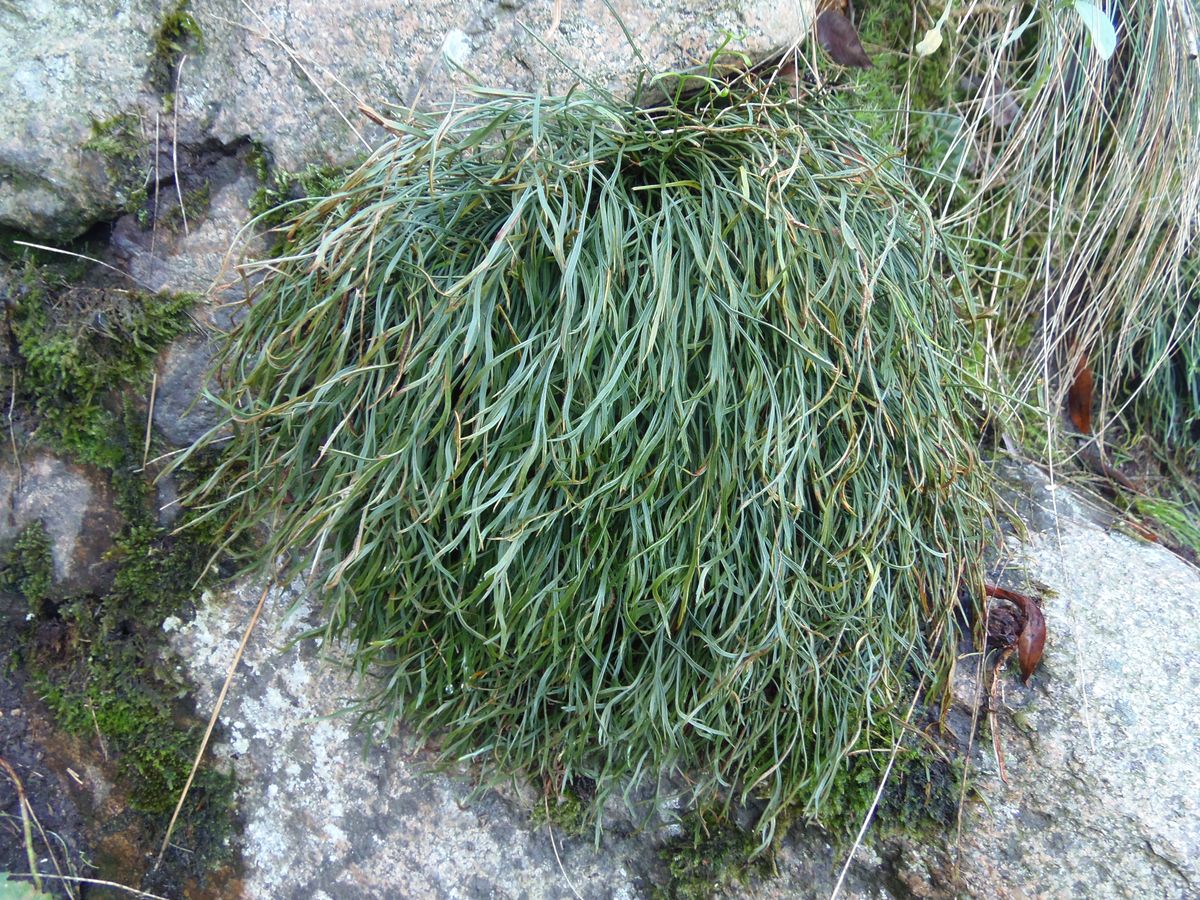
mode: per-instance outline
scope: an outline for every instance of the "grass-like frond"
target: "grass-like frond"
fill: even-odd
[[[1144,361],[1142,365],[1127,372],[1122,394],[1134,398],[1130,417],[1137,427],[1162,437],[1166,451],[1180,455],[1184,470],[1200,481],[1200,259],[1190,258],[1182,269],[1182,281],[1190,286],[1183,295],[1178,313],[1162,316],[1147,327],[1141,340],[1132,350],[1133,357]]]
[[[736,790],[765,799],[764,830],[784,808],[816,814],[848,751],[888,736],[921,675],[934,684],[954,660],[949,620],[961,579],[976,577],[989,491],[975,454],[972,389],[961,365],[972,351],[972,302],[956,273],[956,258],[900,167],[843,110],[753,81],[720,93],[703,82],[688,102],[649,110],[581,90],[563,98],[492,93],[440,115],[415,115],[336,192],[299,215],[284,256],[259,264],[250,304],[223,357],[232,437],[223,464],[197,498],[232,539],[268,522],[269,536],[245,567],[311,566],[332,636],[352,646],[370,718],[435,734],[444,760],[479,759],[487,771],[594,776],[601,798],[675,768],[706,798]]]
[[[1131,374],[1155,364],[1135,351],[1146,334],[1168,320],[1177,321],[1182,305],[1181,266],[1192,240],[1200,199],[1200,71],[1190,30],[1190,0],[1155,0],[1145,3],[1114,3],[1109,11],[1119,25],[1117,55],[1105,62],[1094,50],[1074,10],[1042,9],[1032,49],[1022,56],[1014,45],[1002,47],[1005,28],[993,33],[997,49],[983,59],[1003,84],[1024,84],[1024,112],[981,164],[977,201],[966,206],[966,228],[978,227],[986,215],[993,239],[1006,253],[995,265],[1015,274],[1001,283],[1003,318],[1010,327],[1037,321],[1037,336],[1025,350],[1006,340],[1009,351],[1024,361],[1014,392],[1020,396],[1037,381],[1060,370],[1068,376],[1084,355],[1097,372],[1103,410],[1115,409],[1124,398],[1115,393]],[[1056,406],[1071,379],[1061,376],[1045,394]]]
[[[955,4],[944,27],[946,46],[926,60],[905,54],[945,8],[939,3],[916,7],[908,47],[892,48],[903,59],[904,87],[888,89],[914,102],[894,110],[897,139],[931,177],[930,191],[944,227],[977,241],[979,295],[998,311],[989,343],[998,362],[992,369],[1009,397],[1035,398],[1050,409],[1059,409],[1078,361],[1086,357],[1096,371],[1101,403],[1101,426],[1118,419],[1148,376],[1161,367],[1174,348],[1195,338],[1197,320],[1183,309],[1189,283],[1179,273],[1193,243],[1200,202],[1200,63],[1197,59],[1197,11],[1193,0],[1114,0],[1101,4],[1117,26],[1117,49],[1112,59],[1102,59],[1072,6],[1047,3]],[[1175,426],[1168,422],[1144,423],[1162,437]],[[864,101],[877,102],[878,86],[860,92]]]

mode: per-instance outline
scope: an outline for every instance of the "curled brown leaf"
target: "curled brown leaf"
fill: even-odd
[[[1069,417],[1079,433],[1087,435],[1092,432],[1093,378],[1092,370],[1086,358],[1080,358],[1076,366],[1074,376],[1067,396]]]
[[[1036,601],[1028,597],[1025,609],[1026,621],[1018,639],[1018,659],[1022,675],[1022,680],[1026,685],[1042,659],[1046,635],[1046,627],[1043,615]]]
[[[1023,681],[1026,685],[1042,660],[1046,636],[1046,626],[1044,617],[1037,601],[1033,598],[1009,589],[986,584],[985,589],[988,596],[1010,602],[1020,610],[1023,621],[1016,642],[1017,655]]]

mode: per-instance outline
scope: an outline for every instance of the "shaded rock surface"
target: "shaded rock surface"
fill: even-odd
[[[211,304],[238,298],[236,265],[248,254],[262,253],[266,249],[264,240],[255,235],[238,236],[251,216],[249,208],[258,184],[238,155],[222,156],[212,165],[200,164],[188,170],[191,178],[202,181],[207,202],[202,208],[194,204],[188,212],[189,224],[185,232],[181,218],[174,218],[172,227],[143,228],[133,215],[122,216],[114,225],[110,242],[114,253],[133,278],[147,290],[207,295]],[[180,208],[172,189],[160,191],[160,207],[173,213]]]
[[[0,112],[0,224],[50,239],[67,240],[121,212],[136,189],[170,186],[179,147],[254,138],[284,170],[297,171],[308,165],[342,165],[367,152],[381,136],[357,110],[359,102],[379,107],[444,99],[473,76],[498,87],[565,89],[574,80],[552,56],[558,54],[581,75],[613,85],[629,74],[635,55],[603,0],[562,4],[556,25],[553,0],[532,0],[519,4],[482,0],[397,3],[386,0],[278,0],[249,4],[234,0],[193,0],[188,6],[201,32],[184,50],[157,42],[158,31],[179,5],[168,0],[72,0],[27,0],[0,5],[0,85],[8,85]],[[700,62],[722,42],[724,31],[739,36],[735,45],[756,53],[801,38],[811,17],[812,0],[705,0],[699,4],[672,0],[618,1],[614,5],[651,65],[664,68]],[[117,140],[134,146],[120,150],[95,148],[96,126],[115,128]]]
[[[1023,573],[1051,588],[1044,607],[1050,638],[1043,666],[1026,690],[1012,671],[1002,674],[997,719],[1009,784],[1001,782],[991,740],[979,736],[971,743],[973,779],[982,799],[967,805],[961,841],[953,833],[924,844],[902,837],[871,838],[858,852],[846,886],[846,896],[1125,896],[1190,897],[1200,892],[1200,712],[1200,685],[1194,660],[1200,643],[1200,574],[1162,549],[1109,531],[1069,491],[1048,492],[1034,481],[1034,502],[1044,513],[1026,545],[1010,545],[1013,580]],[[491,794],[471,802],[469,779],[422,773],[426,758],[419,746],[395,740],[364,752],[347,719],[326,717],[352,699],[355,689],[336,665],[322,665],[312,643],[285,646],[314,614],[294,588],[273,592],[222,716],[229,740],[218,749],[241,773],[249,896],[308,897],[387,896],[395,884],[409,884],[412,897],[573,896],[567,878],[584,897],[648,897],[664,876],[654,848],[670,831],[667,821],[639,836],[616,829],[596,852],[588,839],[558,839],[559,865],[547,829],[535,826],[523,801]],[[202,706],[214,697],[258,592],[247,584],[227,594],[206,597],[195,619],[172,637],[200,689]],[[778,858],[779,878],[748,887],[746,897],[828,897],[844,858],[816,834],[803,832],[787,837]],[[962,659],[952,720],[966,744],[978,695],[977,656]]]
[[[221,415],[216,406],[198,394],[205,387],[213,357],[213,344],[199,337],[189,337],[175,342],[164,354],[160,363],[158,387],[153,413],[154,425],[169,442],[181,446],[189,444],[207,432],[221,421]]]
[[[1105,528],[1095,512],[1065,490],[1041,499],[1043,513],[1058,513],[1024,545],[1010,543],[1013,564],[1054,591],[1043,604],[1049,638],[1043,664],[1026,691],[1010,676],[997,700],[1000,740],[1009,782],[1002,783],[990,744],[977,756],[978,786],[986,803],[976,805],[958,851],[965,890],[973,896],[1193,897],[1200,895],[1200,673],[1200,573],[1159,546],[1145,544]],[[967,676],[973,665],[964,665],[956,688],[961,702],[976,698],[975,682]]]

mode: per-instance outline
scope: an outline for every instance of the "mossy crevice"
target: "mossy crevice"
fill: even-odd
[[[904,748],[897,753],[886,783],[872,814],[872,806],[886,765],[886,755],[881,762],[878,754],[853,755],[831,790],[821,822],[837,843],[854,839],[868,814],[872,815],[870,835],[874,838],[901,836],[931,839],[954,826],[964,787],[965,767],[963,760],[940,749],[935,751],[918,746]]]
[[[260,184],[249,202],[249,210],[256,218],[258,226],[265,231],[279,227],[316,202],[340,189],[347,175],[355,167],[355,163],[344,166],[310,164],[300,171],[288,171],[276,165],[269,147],[258,141],[252,141],[246,160]],[[281,235],[276,243],[276,249],[284,247],[285,237]]]
[[[28,619],[14,624],[24,632],[22,656],[33,685],[64,731],[96,744],[128,800],[129,813],[141,823],[135,830],[149,841],[161,839],[167,819],[183,788],[200,738],[201,723],[188,711],[188,688],[172,658],[161,626],[166,617],[183,615],[199,585],[210,575],[215,535],[202,523],[174,534],[160,523],[155,503],[154,464],[143,466],[165,449],[154,438],[146,448],[147,407],[152,368],[159,351],[190,328],[192,297],[132,292],[110,287],[85,287],[73,282],[74,273],[28,261],[10,282],[18,286],[7,313],[9,355],[3,374],[11,383],[22,453],[39,443],[74,461],[91,464],[107,475],[122,523],[107,557],[115,572],[107,589],[52,601],[50,547],[42,522],[30,523],[0,558],[0,588],[23,596]],[[198,773],[172,843],[190,852],[172,853],[155,883],[168,886],[185,877],[199,876],[231,858],[233,776],[206,764]],[[212,457],[199,457],[172,475],[184,489],[203,477]]]
[[[112,471],[119,469],[128,455],[120,440],[121,396],[133,386],[148,388],[151,367],[160,350],[191,327],[187,312],[196,300],[191,294],[152,294],[112,287],[88,288],[74,286],[60,272],[28,263],[18,280],[15,302],[7,310],[8,341],[17,361],[5,374],[5,380],[14,386],[15,400],[30,416],[36,439],[80,461]]]
[[[83,144],[83,149],[94,151],[115,162],[135,162],[141,160],[146,152],[141,133],[141,117],[135,114],[126,112],[117,114],[106,119],[92,121],[90,138]]]
[[[94,152],[100,157],[104,171],[115,192],[119,209],[136,215],[145,209],[151,175],[151,152],[144,133],[142,117],[137,113],[125,111],[105,119],[92,121],[90,138],[82,145],[84,150]]]
[[[775,837],[764,847],[757,832],[738,823],[735,809],[712,804],[689,811],[679,822],[679,834],[659,850],[669,880],[655,890],[660,900],[696,900],[718,896],[738,896],[751,880],[776,876],[778,846],[793,826],[802,827],[832,844],[835,856],[848,852],[868,814],[873,818],[864,840],[876,846],[897,838],[923,845],[953,830],[961,800],[975,796],[964,788],[965,767],[962,760],[944,749],[915,746],[902,749],[897,755],[877,805],[875,799],[886,764],[887,755],[865,753],[851,756],[832,784],[824,804],[818,830],[794,821],[780,824]],[[569,798],[551,818],[569,825],[579,805]]]
[[[149,74],[150,86],[163,96],[165,111],[173,110],[175,77],[179,63],[185,53],[202,53],[206,47],[202,29],[191,9],[190,0],[177,0],[164,14],[152,38],[152,53]]]
[[[679,824],[680,834],[660,850],[659,856],[669,876],[669,881],[655,890],[657,900],[702,900],[724,894],[734,894],[753,878],[767,878],[776,874],[774,842],[764,848],[757,834],[740,826],[718,807],[706,806],[690,812]],[[781,827],[780,834],[787,830]]]
[[[211,549],[202,528],[174,536],[153,522],[147,488],[138,511],[129,506],[136,492],[129,482],[122,505],[128,522],[116,539],[110,555],[117,568],[112,585],[106,592],[73,597],[57,604],[39,596],[49,550],[40,522],[27,527],[5,556],[0,581],[23,595],[29,608],[23,656],[35,689],[65,731],[88,741],[95,737],[128,799],[129,809],[143,820],[142,833],[159,836],[187,778],[203,726],[190,712],[185,701],[189,690],[165,646],[161,624],[168,616],[182,614],[208,567]],[[199,874],[230,859],[234,778],[208,764],[198,772],[172,842],[189,850],[172,860],[174,875]]]

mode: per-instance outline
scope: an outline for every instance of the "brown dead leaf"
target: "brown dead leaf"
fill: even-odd
[[[1076,366],[1074,377],[1068,392],[1067,402],[1069,416],[1077,431],[1083,434],[1092,434],[1093,374],[1086,357],[1081,357]]]
[[[1032,598],[1026,598],[1027,602],[1025,607],[1026,621],[1018,639],[1017,645],[1019,666],[1021,670],[1023,683],[1027,684],[1033,673],[1041,662],[1046,636],[1046,627],[1044,618],[1039,606]]]
[[[843,66],[867,69],[873,67],[873,63],[865,51],[855,27],[843,13],[831,9],[823,12],[818,16],[816,24],[817,37],[823,47],[834,61]]]
[[[1008,589],[986,584],[985,589],[988,596],[1007,601],[1015,606],[1021,614],[1020,630],[1016,637],[1016,648],[1023,682],[1027,684],[1042,659],[1046,636],[1046,626],[1043,614],[1036,599]],[[997,621],[997,633],[988,637],[999,637],[1002,631],[1010,641],[1014,623],[1005,628],[1000,624],[1007,618],[997,610],[991,614]]]

